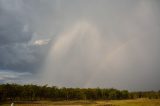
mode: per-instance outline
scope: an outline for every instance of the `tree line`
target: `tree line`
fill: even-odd
[[[126,90],[119,90],[112,88],[64,88],[66,87],[59,88],[55,86],[50,87],[46,85],[42,86],[29,84],[28,85],[10,84],[0,84],[0,101],[6,101],[10,100],[17,101],[26,101],[45,100],[113,100],[128,99],[145,98],[156,99],[160,98],[160,91],[154,91],[136,92],[129,92]]]

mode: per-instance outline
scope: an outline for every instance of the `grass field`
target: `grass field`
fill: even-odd
[[[160,99],[155,99],[157,100],[153,99],[152,100],[148,99],[137,99],[135,100],[118,100],[102,101],[58,101],[54,102],[50,101],[41,101],[28,104],[15,104],[15,106],[160,106]],[[1,105],[4,106],[10,106],[10,104],[3,104],[5,105]]]

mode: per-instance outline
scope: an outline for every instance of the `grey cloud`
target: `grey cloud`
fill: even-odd
[[[43,62],[44,54],[43,50],[46,51],[47,51],[48,45],[38,46],[32,45],[32,42],[31,42],[34,36],[33,32],[27,22],[29,21],[29,17],[28,19],[25,15],[25,8],[23,8],[23,1],[15,0],[17,1],[5,0],[1,0],[0,3],[0,69],[11,70],[17,72],[28,72],[35,73]]]
[[[32,74],[28,72],[21,72],[21,73],[7,70],[0,70],[0,82],[3,83],[14,83],[16,81],[17,82],[18,81],[19,83],[22,78],[28,77]]]
[[[101,2],[89,1],[62,1],[62,12],[64,17],[65,17],[63,25],[64,24],[62,32],[53,44],[50,54],[49,53],[47,64],[42,73],[42,77],[43,76],[46,83],[55,84],[61,86],[67,85],[65,86],[95,87],[99,86],[104,87],[115,87],[121,89],[125,88],[132,90],[149,90],[153,89],[158,90],[159,88],[158,75],[160,74],[159,69],[158,61],[160,60],[159,55],[160,51],[159,44],[159,27],[160,29],[159,20],[160,14],[158,13],[159,7],[158,9],[159,1],[143,1],[145,0],[137,1],[126,1],[128,0],[121,1],[111,1],[99,1]],[[97,37],[93,35],[95,29],[100,33],[96,35],[100,38],[99,39],[95,38]],[[82,23],[89,23],[89,29],[86,28],[86,24]],[[77,29],[77,23],[81,23],[79,27]],[[98,48],[91,49],[93,45]]]
[[[159,65],[160,60],[159,56],[160,50],[159,46],[160,20],[159,8],[160,2],[157,0],[124,0],[120,1],[114,0],[103,0],[99,1],[95,0],[53,0],[14,0],[16,1],[8,0],[1,0],[4,2],[0,6],[0,68],[12,70],[16,72],[29,72],[34,73],[33,76],[38,78],[37,83],[43,82],[51,84],[55,84],[60,86],[79,87],[115,87],[120,89],[139,90],[156,90],[160,88],[159,83],[160,68]],[[42,44],[47,38],[49,41]],[[35,40],[38,42],[34,44]]]
[[[25,25],[26,24],[22,22],[21,19],[20,19],[15,15],[17,14],[13,14],[11,13],[12,11],[9,12],[0,8],[2,12],[0,12],[0,36],[1,40],[0,38],[0,43],[1,47],[3,45],[10,45],[10,44],[12,45],[14,43],[26,43],[30,40],[32,35],[31,32],[27,32],[23,31],[23,29]]]

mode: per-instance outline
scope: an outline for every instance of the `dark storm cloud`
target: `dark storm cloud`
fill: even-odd
[[[31,41],[34,35],[33,33],[35,33],[29,27],[31,26],[27,23],[29,20],[29,18],[27,18],[25,12],[25,8],[21,7],[22,5],[23,7],[23,2],[17,0],[14,2],[10,0],[1,0],[0,3],[0,69],[5,70],[11,70],[17,72],[26,72],[35,73],[36,71],[43,61],[44,53],[39,51],[43,51],[40,49],[46,50],[47,49],[47,45],[39,46],[34,45],[34,40],[33,42]]]
[[[6,45],[11,45],[15,43],[27,43],[31,38],[32,34],[31,32],[27,32],[23,31],[23,29],[25,25],[26,24],[20,21],[22,20],[17,17],[16,18],[16,14],[11,14],[11,13],[6,11],[2,9],[0,10],[3,12],[0,12],[0,39],[1,37],[0,42],[0,44],[1,46]]]
[[[29,72],[34,73],[36,70],[40,65],[41,62],[42,64],[43,57],[43,53],[39,51],[42,49],[42,47],[44,51],[45,50],[44,48],[47,48],[45,47],[29,46],[25,44],[13,44],[15,45],[11,44],[13,45],[9,45],[1,47],[0,48],[0,59],[1,57],[0,64],[2,69],[7,69],[21,72],[25,72],[25,71]]]

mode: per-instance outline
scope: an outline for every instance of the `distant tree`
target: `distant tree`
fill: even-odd
[[[129,94],[127,90],[122,90],[121,93],[121,97],[122,99],[126,99],[129,98]]]
[[[128,92],[127,90],[123,90],[121,91],[116,89],[110,88],[112,89],[103,88],[105,89],[97,88],[68,88],[62,87],[64,88],[59,88],[55,86],[49,87],[47,85],[41,86],[29,84],[29,85],[8,84],[7,84],[0,84],[0,101],[11,100],[51,100],[99,100],[118,99],[128,99],[145,98],[156,99],[160,98],[160,91],[156,92],[157,91],[133,92]]]

